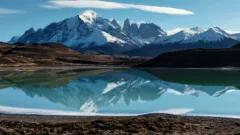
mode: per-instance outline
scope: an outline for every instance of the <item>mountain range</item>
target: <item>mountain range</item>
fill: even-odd
[[[24,33],[23,35],[19,36],[14,36],[9,42],[10,44],[18,42],[25,43],[41,43],[54,42],[63,44],[73,49],[81,52],[90,50],[97,51],[101,50],[108,53],[121,53],[133,56],[156,56],[162,53],[178,50],[200,48],[228,48],[240,42],[240,34],[230,34],[218,27],[211,28],[207,30],[197,27],[183,30],[174,34],[170,35],[157,25],[153,23],[143,23],[139,25],[136,23],[130,23],[129,19],[125,20],[122,27],[115,19],[110,20],[106,18],[102,17],[93,11],[87,10],[81,14],[64,20],[59,22],[55,22],[48,25],[44,28],[39,29],[35,30],[31,28]]]

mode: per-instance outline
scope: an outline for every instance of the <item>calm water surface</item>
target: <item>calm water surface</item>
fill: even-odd
[[[102,69],[100,70],[81,70],[61,71],[57,70],[53,71],[21,71],[17,72],[3,71],[0,72],[0,113],[29,114],[64,115],[134,115],[154,112],[165,113],[191,115],[206,115],[211,116],[240,117],[240,71],[220,70],[131,70],[116,70]]]

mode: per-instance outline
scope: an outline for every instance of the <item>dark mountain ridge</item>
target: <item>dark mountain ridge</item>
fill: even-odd
[[[240,44],[237,44],[237,45],[231,48],[219,49],[194,49],[190,50],[176,51],[165,53],[154,58],[153,59],[146,62],[137,66],[138,67],[159,67],[180,68],[211,68],[232,67],[240,67]]]
[[[200,48],[209,49],[228,48],[230,48],[239,43],[240,43],[240,41],[235,40],[230,38],[224,38],[223,40],[216,42],[205,42],[201,41],[194,43],[178,43],[160,44],[152,44],[144,46],[141,48],[136,49],[124,52],[123,54],[131,56],[141,56],[150,57],[154,57],[167,52],[177,51],[181,50],[192,49]]]

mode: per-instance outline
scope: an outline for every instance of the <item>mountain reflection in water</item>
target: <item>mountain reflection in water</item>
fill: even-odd
[[[145,113],[154,111],[158,111],[162,109],[181,108],[202,108],[204,104],[199,103],[197,99],[214,103],[214,106],[218,106],[216,101],[212,102],[213,98],[223,100],[219,97],[227,92],[236,91],[240,89],[240,71],[214,70],[175,70],[171,69],[161,70],[115,70],[103,69],[99,70],[73,70],[65,71],[61,70],[51,71],[26,71],[0,72],[0,96],[7,96],[9,97],[0,99],[0,105],[4,106],[28,108],[40,108],[40,104],[44,104],[41,109],[50,104],[53,110],[55,104],[63,106],[60,110],[70,110],[86,112],[129,113]],[[25,93],[15,97],[10,96],[16,91]],[[199,109],[199,113],[207,113],[204,109]],[[31,97],[21,104],[19,100],[26,100],[26,97]],[[213,110],[207,110],[210,111],[217,111],[217,109]],[[25,102],[30,105],[25,106]],[[38,97],[37,102],[34,98]],[[192,102],[190,106],[189,101]],[[221,111],[218,113],[225,113]],[[15,98],[14,100],[10,98]],[[194,102],[196,103],[194,107]]]

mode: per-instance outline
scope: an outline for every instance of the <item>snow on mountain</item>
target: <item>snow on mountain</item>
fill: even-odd
[[[172,35],[166,36],[157,40],[156,42],[159,43],[159,42],[163,44],[172,43],[176,43],[183,42],[189,39],[195,35],[201,33],[205,31],[202,28],[198,27],[193,27],[195,28],[185,29],[184,29],[179,32],[176,32],[178,33]]]
[[[236,33],[231,35],[234,37],[235,37],[235,39],[240,41],[240,33]]]
[[[135,23],[130,24],[130,19],[125,19],[123,29],[114,18],[112,21],[102,17],[93,11],[87,10],[81,14],[71,18],[68,18],[64,20],[59,22],[55,22],[48,25],[44,28],[35,30],[31,28],[25,32],[22,36],[18,37],[14,37],[8,42],[11,43],[19,42],[26,43],[40,43],[53,42],[60,43],[79,51],[92,50],[100,50],[105,51],[111,53],[121,53],[141,48],[142,47],[147,44],[187,44],[191,43],[195,44],[202,42],[219,42],[227,38],[236,41],[240,41],[240,33],[229,33],[223,30],[218,27],[211,28],[206,31],[199,27],[196,27],[188,29],[175,29],[171,34],[167,33],[163,30],[157,25],[153,23],[143,23],[139,25]]]
[[[186,28],[174,28],[176,29],[169,30],[167,31],[167,35],[170,36],[175,34],[185,29],[188,29]]]
[[[205,31],[200,27],[195,27],[193,28],[178,28],[171,30],[167,31],[167,35],[170,36],[178,33],[182,31],[190,31],[196,33],[200,33]]]
[[[171,35],[166,36],[155,41],[156,43],[167,44],[179,43],[183,44],[190,43],[196,43],[200,41],[207,42],[218,42],[224,40],[225,38],[229,38],[235,40],[240,40],[240,35],[239,33],[239,38],[237,34],[230,34],[218,27],[211,28],[205,31],[202,28],[198,27],[193,27],[195,28],[185,29],[181,30],[181,31]]]
[[[92,43],[90,42],[94,41],[95,45],[101,46],[99,45],[104,45],[110,42],[113,43],[124,44],[122,45],[126,44],[126,42],[122,40],[107,33],[103,31],[96,30],[83,42],[88,43]],[[82,46],[83,48],[88,47],[88,44],[84,44],[86,45]]]
[[[223,30],[218,27],[213,27],[215,28],[211,28],[206,31],[196,35],[186,41],[187,42],[196,42],[200,41],[209,42],[215,42],[223,40],[225,38],[232,38],[232,36]]]
[[[198,34],[204,32],[206,30],[204,30],[200,27],[194,27],[189,29],[192,30],[190,31],[197,33]]]
[[[100,21],[102,21],[103,17],[102,19],[98,14],[93,11],[89,10],[88,10],[83,13],[79,15],[79,19],[80,17],[85,23],[90,25],[90,26],[94,24],[97,20]]]
[[[112,22],[107,19],[100,16],[93,11],[87,10],[81,14],[71,18],[68,18],[62,21],[56,23],[52,23],[45,27],[46,28],[36,30],[36,31],[32,28],[28,30],[19,38],[17,42],[30,43],[35,43],[54,42],[61,43],[67,46],[76,49],[81,50],[81,48],[85,48],[95,46],[107,46],[112,47],[108,44],[114,45],[120,48],[122,48],[121,51],[125,51],[141,47],[144,44],[140,44],[138,40],[136,40],[117,27],[116,22]],[[119,53],[118,51],[113,53]]]
[[[117,29],[121,30],[121,27],[115,19],[114,18],[111,22],[112,25]]]

